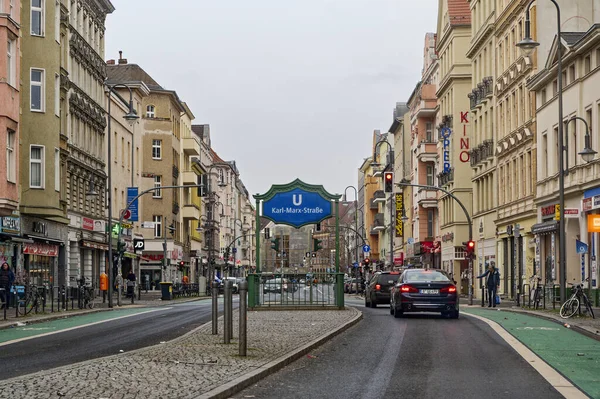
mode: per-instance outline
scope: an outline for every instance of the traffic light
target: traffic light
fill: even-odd
[[[363,261],[363,263],[364,267],[369,268],[370,266],[370,260],[369,258],[365,258]]]
[[[264,231],[264,235],[265,239],[269,239],[270,237],[270,230],[269,228],[265,228]]]
[[[471,241],[464,242],[466,254],[467,256],[465,257],[469,258],[474,256],[475,248],[475,243],[473,240],[469,240]]]
[[[178,268],[180,271],[183,270],[185,263],[184,261],[179,261],[178,264]]]
[[[313,251],[315,252],[323,248],[321,245],[322,241],[323,240],[321,240],[314,238],[313,239]]]
[[[119,256],[123,256],[123,255],[125,252],[125,247],[126,245],[125,241],[121,240],[120,240],[117,245],[117,251],[119,255]]]
[[[393,193],[393,172],[385,172],[384,175],[384,192],[387,193]]]
[[[271,239],[271,249],[276,250],[274,251],[279,252],[279,248],[280,238],[275,238]]]
[[[175,226],[175,222],[172,222],[168,227],[169,232],[172,236],[173,235],[176,229]]]
[[[315,231],[319,232],[320,230],[321,232],[321,223],[319,222],[320,223],[316,223]]]

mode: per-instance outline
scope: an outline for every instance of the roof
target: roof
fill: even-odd
[[[227,163],[222,159],[221,159],[215,151],[211,147],[210,152],[211,150],[211,154],[213,161],[213,163]]]
[[[447,0],[448,13],[450,25],[452,26],[471,25],[471,12],[468,0]]]
[[[578,42],[581,38],[585,36],[587,32],[563,32],[561,33],[561,37],[567,44],[567,45],[571,46]]]
[[[123,64],[119,65],[107,65],[106,68],[108,84],[115,83],[139,82],[143,82],[152,90],[162,90],[163,88],[146,72],[137,64]]]

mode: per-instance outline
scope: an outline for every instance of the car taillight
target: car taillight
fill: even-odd
[[[440,292],[443,293],[456,293],[456,287],[454,286],[447,286],[449,287],[444,287],[440,289]]]
[[[401,288],[401,292],[410,293],[414,293],[418,292],[418,289],[412,286],[408,285],[403,285]]]
[[[380,284],[376,284],[375,287],[376,290],[380,290],[381,289],[381,285]]]

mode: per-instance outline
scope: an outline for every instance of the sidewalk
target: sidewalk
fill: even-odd
[[[345,310],[322,310],[283,312],[279,311],[254,311],[248,313],[247,357],[238,356],[238,312],[234,311],[234,340],[228,345],[223,344],[223,317],[219,318],[219,335],[212,335],[210,322],[187,334],[170,342],[129,352],[49,370],[0,382],[0,398],[145,398],[166,397],[175,399],[184,398],[226,398],[297,359],[307,354],[314,348],[362,319],[362,313],[348,306]]]
[[[103,303],[102,297],[96,297],[94,301],[94,309],[78,309],[76,300],[74,303],[75,309],[71,309],[71,302],[69,302],[68,310],[57,311],[56,302],[54,305],[54,312],[51,312],[51,307],[47,304],[45,314],[40,309],[37,315],[33,309],[30,314],[24,316],[16,314],[16,309],[12,307],[7,309],[6,320],[4,320],[4,309],[0,310],[0,329],[10,328],[23,323],[30,324],[87,314],[96,312],[111,311],[115,309],[138,307],[144,307],[165,306],[174,304],[206,299],[211,299],[207,296],[193,297],[183,297],[171,300],[162,301],[158,291],[145,293],[142,290],[141,300],[135,299],[134,304],[131,304],[131,298],[121,297],[121,306],[117,306],[117,295],[114,295],[113,308],[108,308],[108,301]]]

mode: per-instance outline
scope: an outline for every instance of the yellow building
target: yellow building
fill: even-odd
[[[438,111],[436,120],[440,136],[438,173],[438,186],[450,192],[464,204],[468,212],[472,214],[472,189],[470,160],[471,120],[469,100],[467,96],[471,91],[471,66],[466,54],[470,46],[471,32],[471,16],[468,0],[439,0],[436,52],[439,58],[439,81],[436,94],[438,101]],[[468,240],[468,224],[466,216],[457,201],[442,192],[439,198],[439,209],[442,241],[441,248],[441,265],[443,269],[452,274],[460,286],[463,294],[468,292],[468,273],[463,243]]]

